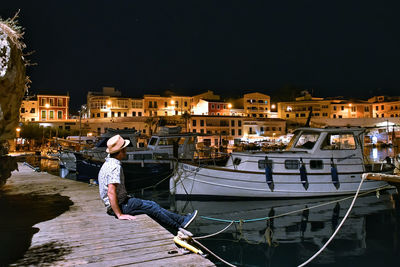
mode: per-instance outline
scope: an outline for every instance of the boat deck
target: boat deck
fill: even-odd
[[[99,198],[98,187],[83,183],[65,179],[45,173],[35,172],[27,166],[19,164],[19,172],[15,171],[1,190],[0,199],[0,206],[4,215],[0,223],[0,247],[3,248],[0,258],[0,263],[15,266],[39,265],[43,266],[110,266],[129,265],[152,266],[215,266],[212,262],[196,254],[183,254],[174,243],[172,234],[146,215],[139,215],[135,221],[126,221],[118,220],[106,214],[105,209]]]

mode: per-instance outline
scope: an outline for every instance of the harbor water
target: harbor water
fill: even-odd
[[[197,237],[220,233],[210,237],[197,240],[216,254],[230,263],[239,266],[298,266],[314,255],[328,240],[339,225],[347,211],[352,201],[352,196],[296,199],[229,201],[213,201],[175,200],[167,192],[154,188],[134,192],[136,197],[153,200],[168,209],[184,214],[197,209],[200,214],[188,229]],[[383,264],[390,266],[398,266],[400,251],[400,204],[398,192],[395,188],[361,195],[357,199],[351,213],[333,240],[322,253],[307,266],[375,266]],[[75,174],[66,172],[58,167],[58,161],[42,159],[30,164],[39,166],[42,170],[70,179],[75,179]],[[394,154],[391,148],[378,149],[369,147],[365,153],[374,161],[383,161],[386,157]],[[224,266],[219,260],[210,257],[217,265]],[[220,232],[229,225],[231,220],[236,221],[230,227]]]

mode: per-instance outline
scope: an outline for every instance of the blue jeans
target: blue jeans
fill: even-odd
[[[126,203],[121,205],[121,209],[122,213],[131,215],[146,214],[161,223],[170,226],[175,227],[176,229],[180,228],[183,222],[185,217],[181,215],[171,212],[163,208],[158,204],[154,201],[144,200],[132,197],[128,199]]]

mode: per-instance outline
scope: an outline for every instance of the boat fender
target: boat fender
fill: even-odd
[[[189,244],[188,243],[177,236],[174,237],[174,242],[178,245],[189,250],[190,251],[196,254],[198,254],[203,255],[204,253],[200,250]]]
[[[170,179],[169,183],[170,193],[171,195],[175,195],[176,191],[177,184],[181,178],[181,176],[183,172],[181,169],[177,169],[179,170],[176,170],[175,175],[173,175]]]
[[[394,167],[395,165],[394,174],[396,175],[400,175],[400,154],[397,154],[394,159]]]
[[[265,170],[266,182],[271,190],[272,192],[273,190],[274,184],[273,180],[272,169],[272,165],[271,167],[269,163],[268,165],[268,158],[266,155],[265,160]]]
[[[170,193],[171,195],[175,195],[176,191],[176,181],[174,177],[171,177],[169,183]]]
[[[307,176],[305,164],[302,159],[301,157],[300,159],[300,164],[301,162],[300,171],[300,176],[301,182],[303,186],[307,191],[309,186],[309,185]]]
[[[332,182],[336,189],[339,189],[340,185],[339,179],[338,177],[338,173],[336,165],[334,163],[333,158],[331,158],[331,172]]]

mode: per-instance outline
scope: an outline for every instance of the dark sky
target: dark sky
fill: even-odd
[[[101,91],[101,86],[113,86],[122,91],[124,96],[139,97],[146,93],[160,93],[168,89],[184,95],[192,95],[209,89],[224,96],[241,95],[246,92],[257,91],[271,95],[284,86],[294,86],[304,89],[314,89],[315,96],[343,96],[367,97],[372,94],[399,95],[400,75],[400,19],[398,15],[400,4],[399,0],[387,1],[323,1],[319,0],[269,1],[246,0],[242,1],[205,0],[193,1],[172,1],[168,0],[154,1],[117,0],[75,1],[53,0],[49,1],[9,0],[1,2],[0,13],[1,18],[12,17],[17,10],[21,10],[19,22],[25,29],[25,40],[29,49],[37,52],[29,58],[38,65],[30,68],[28,72],[32,80],[32,92],[47,90],[60,94],[70,92],[72,108],[85,103],[87,91]]]

